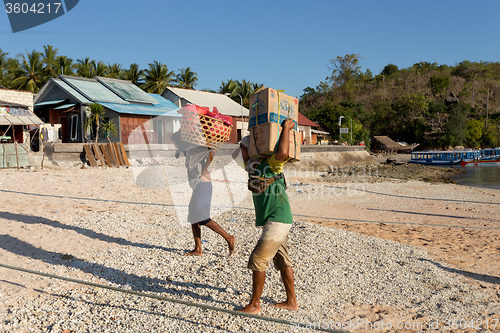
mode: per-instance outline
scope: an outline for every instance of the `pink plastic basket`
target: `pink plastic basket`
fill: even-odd
[[[227,125],[221,120],[205,115],[199,115],[198,113],[187,110],[182,110],[181,127],[181,136],[184,141],[198,145],[213,148],[220,148],[223,143],[227,141],[231,133],[232,125]]]

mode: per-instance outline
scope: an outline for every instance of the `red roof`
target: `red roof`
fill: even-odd
[[[308,126],[315,127],[319,126],[318,124],[310,120],[305,116],[303,115],[299,112],[298,115],[298,124],[302,126]]]

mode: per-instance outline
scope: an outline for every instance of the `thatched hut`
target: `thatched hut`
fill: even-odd
[[[458,99],[454,93],[450,91],[449,93],[444,100],[444,104],[448,107],[450,107],[457,103],[458,103],[459,100]]]
[[[378,153],[392,154],[396,153],[401,146],[400,144],[394,141],[388,137],[386,136],[374,136],[373,140],[372,138],[371,149],[372,151]]]

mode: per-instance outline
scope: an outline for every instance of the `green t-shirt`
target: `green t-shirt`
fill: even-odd
[[[279,222],[289,224],[293,224],[293,218],[289,202],[288,197],[285,191],[284,179],[280,178],[271,184],[263,193],[257,194],[253,193],[253,198],[256,215],[256,227],[263,226],[268,221]],[[276,161],[274,153],[272,156],[265,159],[255,168],[255,175],[267,178],[271,178],[282,172],[285,161]]]

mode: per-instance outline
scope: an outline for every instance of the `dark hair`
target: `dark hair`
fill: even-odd
[[[181,132],[180,130],[176,132],[175,132],[171,135],[171,139],[177,147],[177,149],[175,155],[176,158],[179,158],[181,151],[185,156],[185,152],[190,145],[191,144],[183,140],[182,139]]]

